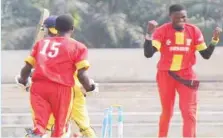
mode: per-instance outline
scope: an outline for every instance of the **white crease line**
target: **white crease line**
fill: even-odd
[[[199,109],[200,108],[212,107],[216,107],[223,108],[223,105],[213,104],[198,104],[197,108]],[[28,105],[26,106],[22,105],[24,106],[8,106],[6,105],[4,106],[5,105],[1,106],[1,109],[7,108],[5,109],[9,108],[8,109],[12,108],[11,109],[19,108],[26,109],[30,109]],[[161,108],[161,105],[156,105],[154,106],[147,106],[150,108]],[[174,108],[178,108],[178,107],[177,103],[174,107]]]
[[[123,112],[123,115],[126,116],[145,116],[160,115],[161,112]],[[198,111],[197,115],[223,115],[223,111],[200,111],[200,112]],[[7,116],[7,117],[10,116],[31,116],[31,114],[29,113],[2,113],[1,115],[2,117]],[[105,114],[102,112],[91,112],[93,113],[89,113],[89,115],[96,116],[100,115],[100,116]],[[181,115],[181,112],[174,112],[174,115]],[[114,113],[112,114],[114,115],[118,115],[118,113],[116,112]]]
[[[136,127],[134,126],[141,127],[158,127],[158,123],[124,123],[124,127]],[[1,127],[4,128],[19,128],[30,127],[33,125],[31,124],[2,124]],[[196,123],[198,124],[198,128],[201,127],[206,126],[204,127],[216,126],[221,127],[223,126],[223,122],[215,123],[207,122],[203,123],[205,122],[201,123]],[[182,126],[182,123],[172,123],[169,125],[174,126]],[[100,127],[103,125],[101,124],[92,124],[93,127]],[[113,127],[114,126],[118,126],[115,123],[116,123],[115,121]]]

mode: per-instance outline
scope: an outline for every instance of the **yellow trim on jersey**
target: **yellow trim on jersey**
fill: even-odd
[[[76,62],[76,66],[77,70],[84,68],[88,68],[90,65],[88,61],[87,60],[83,60],[81,61],[77,63]]]
[[[161,42],[157,40],[152,40],[152,46],[156,47],[159,52],[161,47]]]
[[[199,51],[205,50],[207,47],[205,43],[204,42],[198,45],[196,45],[196,50]]]
[[[35,66],[35,58],[31,56],[29,56],[25,59],[25,63],[26,62],[32,65],[33,66]]]
[[[183,58],[183,55],[179,54],[175,54],[174,56],[173,54],[173,57],[170,69],[172,71],[177,71],[181,69],[182,62]]]
[[[181,44],[179,45],[184,44],[184,33],[182,32],[175,32],[175,44]]]

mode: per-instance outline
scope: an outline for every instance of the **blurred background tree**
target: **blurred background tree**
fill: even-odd
[[[2,49],[30,49],[34,38],[36,26],[39,21],[41,10],[43,7],[49,9],[52,15],[59,15],[65,13],[71,13],[74,17],[75,27],[74,38],[85,43],[90,48],[137,48],[142,47],[143,41],[143,37],[148,20],[157,20],[160,25],[168,21],[168,8],[171,4],[180,3],[184,5],[188,10],[189,22],[193,23],[200,27],[208,43],[210,41],[213,29],[217,26],[223,27],[223,0],[3,0],[1,9],[2,13]],[[223,45],[223,41],[221,41],[219,46]]]

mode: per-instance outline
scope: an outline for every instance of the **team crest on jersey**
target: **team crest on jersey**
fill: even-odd
[[[172,42],[168,39],[166,42],[166,44],[168,47],[171,43]]]
[[[187,39],[186,41],[186,45],[189,46],[191,45],[192,39]]]

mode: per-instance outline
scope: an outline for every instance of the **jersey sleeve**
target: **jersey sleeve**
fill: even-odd
[[[26,59],[25,57],[25,62],[28,63],[34,67],[35,65],[36,60],[35,59],[37,52],[38,43],[36,43],[32,49],[31,53]]]
[[[153,46],[159,51],[161,47],[163,39],[163,29],[165,28],[157,28],[152,35],[152,46]]]
[[[78,47],[77,57],[76,55],[75,65],[77,69],[78,70],[84,68],[89,68],[90,65],[87,59],[88,55],[88,51],[87,47],[83,45],[83,47],[82,45],[79,49]]]
[[[207,47],[205,42],[204,37],[202,33],[199,28],[196,27],[195,29],[195,33],[194,37],[195,35],[194,41],[195,47],[197,51],[201,51],[206,49]]]

